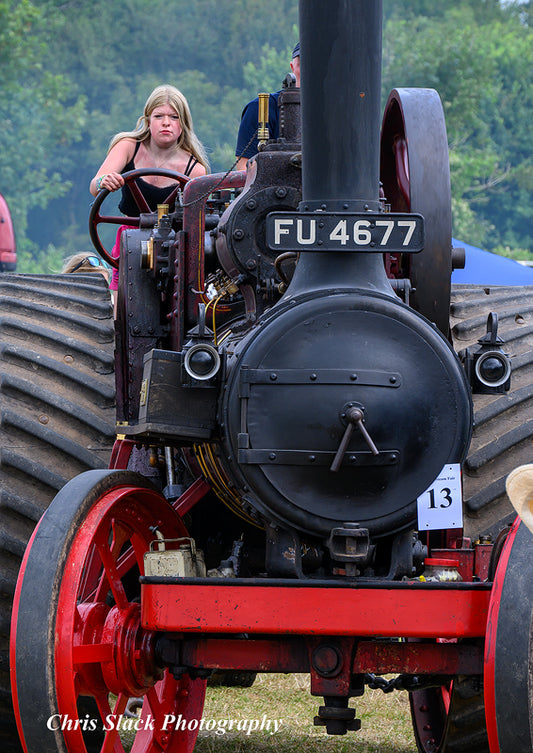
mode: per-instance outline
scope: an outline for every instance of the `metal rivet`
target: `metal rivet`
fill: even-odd
[[[277,379],[277,374],[275,373],[271,373],[270,376],[270,380],[272,381],[276,381]]]

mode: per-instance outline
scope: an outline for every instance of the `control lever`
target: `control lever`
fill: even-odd
[[[363,423],[364,413],[361,408],[354,406],[349,406],[345,412],[345,417],[348,423],[333,461],[330,468],[331,472],[338,472],[341,466],[344,455],[351,438],[353,432],[356,426],[359,428],[369,448],[373,455],[378,455],[379,451],[376,446]]]

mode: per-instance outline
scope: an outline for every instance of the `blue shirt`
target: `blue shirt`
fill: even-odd
[[[256,98],[247,104],[242,113],[238,134],[235,154],[238,157],[250,158],[258,152],[258,141],[257,137],[258,119],[259,100],[257,96]],[[279,119],[278,98],[281,91],[278,91],[269,95],[269,118],[268,123],[270,138],[277,139],[279,136]],[[253,137],[251,144],[248,144]]]

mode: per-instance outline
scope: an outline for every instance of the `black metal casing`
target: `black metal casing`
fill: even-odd
[[[365,526],[374,537],[411,527],[416,519],[416,500],[447,463],[460,462],[469,444],[472,422],[470,393],[462,367],[446,340],[430,323],[396,299],[386,275],[380,254],[338,253],[331,247],[318,252],[302,252],[292,281],[281,302],[268,311],[245,339],[228,346],[227,381],[219,416],[225,469],[245,501],[271,522],[325,539],[332,529],[348,521]],[[367,4],[357,24],[344,24],[346,12],[357,14],[358,3],[343,3],[342,14],[329,4],[307,1],[301,7],[302,135],[302,212],[368,213],[369,218],[379,211],[379,123],[381,3]],[[379,453],[373,455],[359,430],[355,429],[336,473],[330,468],[346,428],[346,410],[356,405]],[[335,41],[331,47],[322,45],[324,30]]]
[[[228,378],[220,421],[225,426],[224,453],[245,499],[267,519],[325,538],[333,527],[350,520],[368,528],[372,535],[383,535],[412,525],[416,517],[416,498],[431,484],[445,464],[461,461],[470,436],[471,418],[468,388],[462,368],[442,336],[409,308],[382,295],[347,289],[299,296],[277,307],[239,348],[228,365]],[[351,404],[364,411],[365,425],[380,453],[374,456],[359,431],[354,432],[338,473],[332,472],[331,465],[347,424],[345,413]]]

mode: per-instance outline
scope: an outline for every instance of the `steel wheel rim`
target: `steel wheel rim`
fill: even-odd
[[[156,524],[167,539],[187,534],[179,517],[155,488],[145,488],[119,482],[137,475],[126,472],[106,472],[93,476],[99,483],[82,482],[79,498],[74,484],[71,503],[62,522],[63,504],[52,505],[54,514],[45,515],[38,527],[42,534],[33,556],[33,567],[48,553],[42,549],[51,535],[62,541],[62,555],[56,546],[41,589],[46,594],[57,592],[43,612],[42,600],[36,614],[47,622],[46,655],[36,668],[42,695],[44,675],[48,690],[39,712],[59,729],[34,728],[24,689],[33,672],[23,665],[24,652],[32,642],[31,631],[18,631],[20,650],[12,644],[13,656],[21,656],[13,687],[18,690],[17,721],[26,749],[33,750],[41,734],[45,750],[50,745],[68,753],[120,753],[124,749],[117,730],[116,718],[123,714],[130,696],[144,696],[144,704],[131,753],[191,753],[198,729],[162,729],[164,714],[201,719],[206,681],[185,676],[177,680],[168,672],[157,667],[154,658],[154,633],[141,628],[138,575],[144,572],[143,557],[155,535],[150,529]],[[17,587],[17,608],[15,624],[19,616],[19,603],[24,587],[21,581]],[[34,605],[27,599],[20,613],[25,615]],[[149,714],[156,723],[143,725]],[[110,723],[104,727],[105,717],[114,713]],[[117,699],[110,702],[109,693],[114,693]]]
[[[91,599],[90,603],[102,604],[109,584],[116,605],[122,613],[127,611],[132,603],[128,599],[121,580],[132,565],[131,550],[120,555],[128,538],[134,551],[134,562],[143,573],[143,556],[149,543],[141,532],[144,527],[147,531],[154,522],[154,517],[150,510],[154,505],[154,494],[148,490],[127,487],[112,491],[102,497],[89,513],[73,542],[66,565],[58,601],[58,617],[56,625],[55,659],[58,708],[70,718],[76,718],[79,690],[76,686],[80,678],[79,661],[81,652],[86,650],[73,644],[72,637],[79,633],[80,611],[79,599]],[[201,712],[206,682],[185,680],[179,683],[167,672],[164,678],[146,690],[148,698],[143,710],[145,718],[150,713],[155,720],[153,735],[156,743],[164,750],[186,751],[190,749],[192,733],[183,735],[183,740],[163,729],[162,715],[184,701],[188,711]],[[119,692],[114,707],[109,704],[107,691],[99,691],[95,697],[102,719],[111,714],[118,717],[124,713],[131,692]],[[81,729],[63,730],[66,746],[69,751],[83,750]],[[99,554],[105,576],[100,576],[96,594],[90,577],[85,570],[94,566],[93,553]],[[117,726],[111,720],[101,751],[112,750],[119,738]],[[101,665],[110,661],[110,643],[103,643],[98,651]],[[147,729],[142,741],[135,739],[132,751],[144,749],[146,744],[151,744],[150,735],[151,729]],[[112,529],[114,538],[110,545],[106,544],[106,538]],[[84,568],[77,567],[83,557]],[[176,519],[172,520],[170,510],[169,523],[176,523]],[[176,701],[172,707],[171,697]]]

